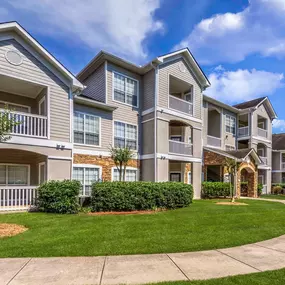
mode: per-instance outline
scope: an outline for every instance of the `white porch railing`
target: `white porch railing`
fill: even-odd
[[[262,137],[267,138],[267,130],[259,128],[257,128],[258,132],[258,136]]]
[[[207,145],[217,147],[221,147],[221,138],[219,138],[212,136],[208,135],[207,138]]]
[[[30,206],[35,205],[35,203],[37,196],[37,186],[0,186],[0,211],[11,211],[28,209]]]
[[[47,138],[48,134],[48,130],[47,117],[45,116],[38,115],[27,113],[17,112],[11,111],[9,115],[9,117],[13,119],[17,122],[19,122],[19,124],[13,127],[11,134],[27,136],[45,138]]]
[[[267,157],[264,157],[260,156],[260,158],[262,162],[262,164],[267,165]]]
[[[193,148],[192,144],[187,143],[178,141],[170,140],[169,141],[169,153],[177,154],[188,155],[193,155]]]
[[[249,136],[249,127],[247,126],[243,127],[239,127],[238,130],[238,137],[244,137]]]
[[[176,97],[171,95],[169,95],[169,108],[179,111],[192,116],[193,114],[193,103],[187,101]]]

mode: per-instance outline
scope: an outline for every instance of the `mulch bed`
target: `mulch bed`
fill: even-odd
[[[29,229],[21,225],[14,224],[0,223],[0,238],[7,237],[9,237],[17,235],[26,231]]]
[[[110,215],[123,215],[144,214],[154,214],[158,212],[165,211],[164,209],[160,209],[156,210],[150,210],[134,211],[130,211],[112,212],[91,212],[87,214],[89,215],[95,216]]]
[[[215,204],[220,205],[226,205],[241,206],[247,205],[249,204],[238,202],[218,202]]]

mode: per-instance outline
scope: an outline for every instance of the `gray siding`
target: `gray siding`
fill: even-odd
[[[88,86],[84,90],[84,94],[94,99],[104,103],[106,102],[105,78],[105,64],[103,64],[97,68],[91,75],[82,82],[85,86]]]
[[[168,108],[169,84],[169,75],[171,75],[192,85],[193,85],[194,91],[193,105],[194,112],[193,116],[198,119],[201,119],[201,111],[202,95],[201,88],[195,78],[192,72],[185,63],[184,59],[178,59],[161,65],[159,69],[159,84],[158,105],[159,107]],[[186,71],[184,72],[180,71],[179,66],[181,64],[185,66]]]
[[[30,80],[39,84],[51,87],[50,88],[50,135],[51,139],[65,142],[70,140],[70,111],[69,92],[69,88],[53,73],[44,65],[24,48],[24,47],[14,40],[7,40],[0,42],[0,73],[8,75],[19,77],[23,79]],[[17,50],[22,55],[23,61],[22,65],[17,66],[10,64],[5,58],[5,53],[10,49]]]
[[[141,100],[142,104],[142,110],[146,110],[154,107],[155,91],[155,72],[152,68],[152,70],[145,74],[143,78],[143,95]]]
[[[280,170],[281,166],[280,168],[281,164],[281,153],[279,152],[272,152],[272,170]]]
[[[254,111],[253,116],[253,128],[252,132],[253,136],[257,136],[258,120],[258,115],[267,119],[267,127],[268,135],[267,140],[272,140],[272,123],[270,118],[268,114],[264,105],[263,103],[262,105],[258,107],[258,109]]]
[[[103,110],[97,109],[93,107],[84,106],[84,105],[75,104],[74,107],[74,111],[77,111],[89,114],[100,117],[101,119],[101,127],[100,125],[101,132],[101,136],[100,141],[101,139],[101,145],[100,147],[96,146],[91,146],[79,145],[75,144],[75,148],[78,149],[94,150],[103,151],[109,151],[109,147],[112,145],[113,139],[113,127],[112,116],[112,112],[108,112]]]

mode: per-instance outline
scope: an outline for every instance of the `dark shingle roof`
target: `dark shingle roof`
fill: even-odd
[[[255,107],[267,97],[262,97],[260,98],[259,98],[245,102],[238,104],[232,106],[239,109],[245,109],[253,107]]]
[[[239,159],[242,159],[246,157],[246,155],[252,150],[249,148],[245,148],[247,149],[243,149],[228,151],[226,151],[227,153]]]
[[[272,137],[272,149],[275,150],[285,150],[285,133],[281,133],[279,134],[273,134]]]

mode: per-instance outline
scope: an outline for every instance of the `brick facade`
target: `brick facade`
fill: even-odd
[[[101,156],[90,155],[80,154],[74,154],[73,159],[74,166],[76,166],[76,164],[90,164],[100,166],[102,167],[102,179],[105,181],[111,181],[112,173],[112,167],[116,167],[111,157]],[[135,159],[133,159],[129,161],[128,166],[131,167],[138,168],[138,179],[140,179],[140,173],[139,169],[140,165],[140,161]]]

